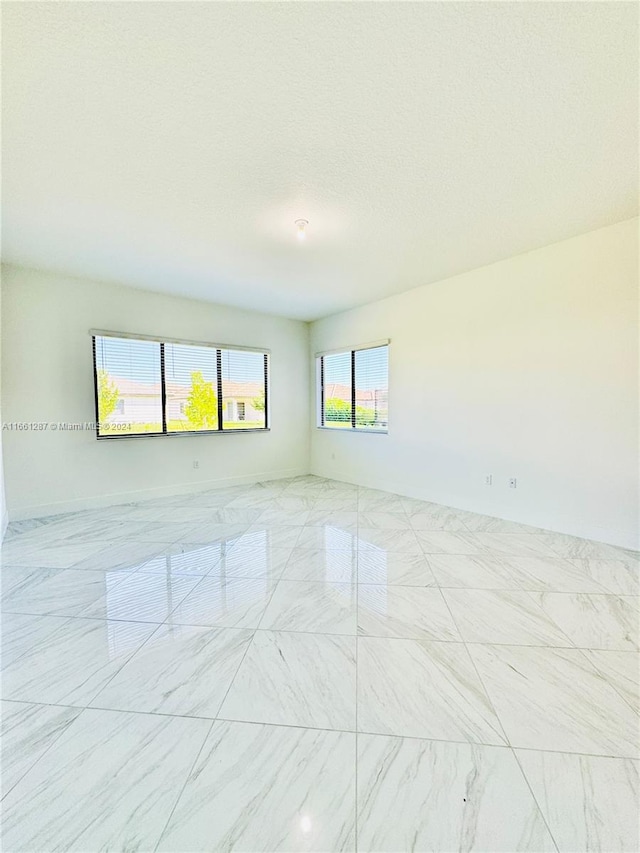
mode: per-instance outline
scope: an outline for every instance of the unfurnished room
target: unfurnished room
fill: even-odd
[[[15,0],[2,3],[2,278],[0,296],[0,520],[1,836],[4,853],[444,853],[449,851],[607,853],[640,851],[639,11],[636,1],[402,2]]]

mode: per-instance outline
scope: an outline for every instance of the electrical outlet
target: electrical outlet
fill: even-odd
[[[490,486],[492,485],[492,476],[493,475],[489,474],[485,476],[485,485]]]
[[[517,486],[517,479],[515,478],[510,478],[509,481],[509,487],[515,489]]]
[[[199,467],[199,462],[198,460],[194,460],[193,463],[193,467],[194,469],[198,469]]]

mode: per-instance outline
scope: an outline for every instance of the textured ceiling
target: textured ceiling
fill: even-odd
[[[421,285],[637,214],[638,10],[636,3],[197,3],[4,3],[3,11],[3,252],[8,261],[306,319],[311,319]],[[297,244],[293,220],[310,219],[306,244]]]

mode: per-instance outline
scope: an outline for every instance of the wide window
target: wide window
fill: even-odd
[[[158,340],[94,333],[93,339],[97,432],[98,438],[203,433],[244,430],[264,430],[268,428],[268,400],[269,356],[267,352],[218,347],[211,345]]]
[[[386,432],[388,428],[388,344],[384,344],[318,356],[319,402],[319,426],[327,428],[365,430]]]

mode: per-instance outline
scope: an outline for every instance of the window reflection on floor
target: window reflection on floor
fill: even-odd
[[[194,574],[205,574],[220,562],[224,547],[223,543],[217,543],[204,547],[186,551],[182,553],[172,555],[167,557],[167,566],[169,572],[180,573],[187,571]]]
[[[361,576],[366,577],[366,583],[377,584],[389,584],[387,551],[385,549],[372,546],[366,550],[361,550],[358,555],[358,564]]]
[[[352,533],[330,525],[325,525],[325,548],[328,550],[349,550],[355,553],[356,549],[356,536]]]
[[[113,660],[119,658],[125,658],[139,648],[141,644],[140,624],[135,624],[115,620],[105,622],[106,647],[109,660]]]
[[[366,580],[366,584],[379,585],[363,587],[365,594],[359,596],[359,607],[364,608],[374,613],[384,614],[388,613],[388,563],[387,550],[376,546],[370,546],[365,550],[358,550],[358,570]]]

